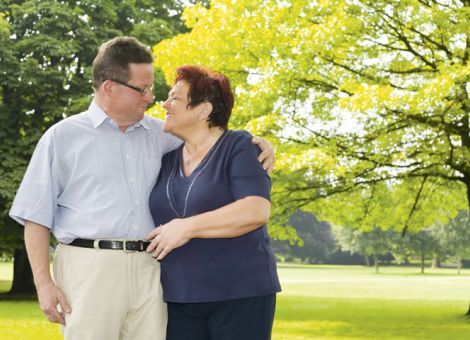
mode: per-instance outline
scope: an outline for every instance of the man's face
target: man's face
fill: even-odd
[[[113,94],[113,106],[114,110],[121,121],[125,120],[130,125],[138,122],[143,119],[145,111],[154,100],[153,94],[151,90],[154,79],[154,69],[152,64],[131,64],[129,66],[130,78],[126,83],[128,86],[115,82],[115,90]],[[147,89],[143,95],[137,90],[129,87],[129,86],[142,89]]]

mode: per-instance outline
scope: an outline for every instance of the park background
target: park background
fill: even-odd
[[[276,149],[276,168],[272,176],[272,216],[269,229],[278,260],[283,292],[279,296],[273,339],[467,339],[470,335],[470,322],[467,314],[470,298],[470,271],[464,268],[470,258],[470,171],[469,82],[470,78],[469,1],[432,0],[342,1],[271,0],[157,1],[144,0],[114,1],[1,1],[0,6],[0,245],[0,291],[0,331],[1,339],[57,339],[58,327],[47,323],[34,300],[34,287],[22,240],[22,228],[8,217],[9,208],[38,139],[55,122],[86,109],[92,99],[91,64],[100,43],[119,35],[132,35],[153,48],[156,69],[155,86],[156,105],[147,113],[163,118],[159,102],[165,99],[177,65],[200,64],[228,75],[237,98],[230,128],[247,130],[272,142]]]

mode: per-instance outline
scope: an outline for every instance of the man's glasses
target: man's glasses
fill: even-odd
[[[152,94],[153,92],[154,85],[147,87],[147,86],[143,88],[128,84],[129,83],[116,79],[109,79],[112,81],[119,84],[127,87],[139,93],[140,93],[141,96],[145,96],[146,93],[148,93]]]

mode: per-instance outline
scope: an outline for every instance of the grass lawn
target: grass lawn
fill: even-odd
[[[313,266],[280,264],[279,270],[283,292],[278,295],[276,317],[273,333],[273,340],[327,339],[434,339],[445,340],[470,339],[470,318],[464,317],[470,298],[470,270],[464,270],[461,276],[456,275],[454,270],[446,269],[430,270],[424,275],[419,274],[419,268],[407,268],[389,267],[381,268],[381,274],[373,274],[373,268],[350,266]],[[20,302],[0,301],[0,339],[61,339],[58,326],[48,323],[41,313],[36,302]],[[0,290],[7,290],[11,273],[11,264],[0,263]]]

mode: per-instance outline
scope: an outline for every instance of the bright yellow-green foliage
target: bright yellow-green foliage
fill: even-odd
[[[470,191],[470,158],[469,101],[466,86],[470,79],[468,24],[470,11],[467,3],[451,0],[439,2],[426,0],[346,1],[213,0],[208,9],[200,5],[190,6],[184,12],[183,17],[191,31],[160,43],[154,47],[156,66],[162,69],[169,83],[173,83],[175,67],[185,64],[201,64],[224,73],[230,77],[236,96],[236,105],[230,127],[247,129],[257,135],[267,136],[276,146],[278,159],[273,182],[275,221],[280,222],[292,211],[301,208],[337,223],[369,229],[375,227],[417,230],[439,221],[444,222],[456,215],[458,209],[468,208]]]
[[[357,339],[365,340],[370,339],[437,339],[466,340],[470,331],[470,325],[463,315],[467,307],[469,270],[464,270],[461,276],[455,275],[455,270],[445,269],[436,270],[427,275],[419,275],[416,268],[407,268],[385,267],[382,274],[373,274],[372,268],[352,266],[279,265],[279,271],[283,292],[278,294],[273,334],[273,340],[342,339],[346,340]],[[31,339],[38,340],[46,340],[61,339],[58,326],[48,323],[41,313],[36,302],[14,302],[0,301],[0,339],[5,340]],[[5,264],[0,262],[0,282],[3,278],[2,274]]]

